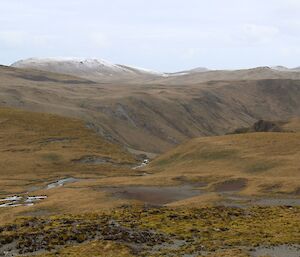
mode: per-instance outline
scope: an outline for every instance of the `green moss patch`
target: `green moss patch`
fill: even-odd
[[[258,161],[258,162],[253,163],[246,166],[245,168],[245,172],[250,173],[258,173],[265,172],[269,170],[270,170],[278,165],[277,163],[273,162],[262,161]]]

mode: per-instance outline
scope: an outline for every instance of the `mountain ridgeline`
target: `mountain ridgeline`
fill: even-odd
[[[175,73],[165,73],[153,72],[122,65],[116,65],[97,60],[75,60],[32,59],[18,62],[11,67],[1,66],[0,71],[0,105],[20,108],[33,111],[46,112],[72,117],[79,118],[85,121],[88,127],[93,129],[106,138],[130,149],[153,153],[161,153],[190,138],[213,135],[220,135],[230,132],[239,127],[248,127],[256,121],[262,119],[266,120],[283,121],[300,115],[300,73],[297,69],[289,70],[265,67],[246,70],[228,71],[208,71],[202,68],[194,70]]]

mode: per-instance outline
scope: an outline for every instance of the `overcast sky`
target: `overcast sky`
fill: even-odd
[[[147,0],[0,0],[0,64],[10,64],[19,59],[34,57],[71,57],[100,58],[113,62],[143,67],[163,71],[174,71],[198,67],[206,67],[214,69],[230,68],[244,68],[258,66],[284,65],[289,67],[300,66],[300,0]]]

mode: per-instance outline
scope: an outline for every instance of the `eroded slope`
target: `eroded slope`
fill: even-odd
[[[143,84],[130,85],[124,84],[98,84],[68,76],[51,74],[51,80],[32,78],[36,71],[20,70],[1,66],[0,73],[0,105],[5,106],[11,106],[33,111],[38,111],[58,114],[64,116],[79,118],[89,123],[90,127],[106,138],[118,142],[127,147],[148,152],[157,153],[163,152],[188,139],[200,136],[224,134],[238,127],[248,126],[259,119],[274,120],[283,120],[300,115],[300,81],[294,80],[227,81],[209,82],[188,85],[172,86],[160,84],[147,85]],[[60,76],[64,76],[63,81]]]

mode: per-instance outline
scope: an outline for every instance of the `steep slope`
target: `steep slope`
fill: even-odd
[[[271,120],[285,120],[291,117],[300,116],[300,81],[292,80],[227,81],[199,83],[194,85],[178,86],[159,85],[99,84],[72,77],[71,81],[67,82],[71,77],[64,75],[64,81],[57,80],[63,75],[49,73],[55,81],[37,80],[32,75],[35,71],[4,67],[0,68],[0,105],[9,106],[79,118],[85,121],[100,134],[108,139],[113,140],[133,149],[157,153],[165,151],[189,138],[201,136],[224,134],[238,127],[245,127],[260,119]]]
[[[75,187],[75,183],[83,183],[94,182],[104,177],[131,175],[136,172],[131,167],[137,165],[137,160],[123,148],[108,142],[93,131],[87,128],[85,123],[79,120],[43,113],[30,112],[7,108],[0,108],[0,222],[6,222],[19,216],[24,216],[56,214],[68,211],[72,213],[80,211],[85,212],[93,210],[99,210],[104,206],[108,208],[115,204],[110,199],[104,198],[105,194],[97,191],[91,186],[87,185]]]
[[[148,70],[131,67],[123,65],[119,65],[113,64],[103,60],[93,59],[62,58],[31,58],[29,59],[21,60],[16,62],[11,65],[13,67],[20,68],[33,69],[71,75],[80,77],[95,81],[111,83],[109,82],[121,82],[135,80],[137,81],[142,80],[147,80],[162,76],[162,74]]]
[[[93,156],[94,158],[103,159],[103,163],[128,164],[132,164],[136,162],[133,156],[121,147],[108,142],[102,138],[93,131],[87,128],[83,121],[44,113],[30,112],[8,108],[0,108],[0,119],[1,161],[0,165],[1,175],[5,174],[11,177],[17,176],[26,172],[30,174],[47,173],[51,176],[53,173],[66,172],[74,172],[83,168],[79,161],[78,165],[74,165],[74,160],[80,160],[87,156]],[[87,172],[89,167],[83,167]],[[91,167],[92,170],[96,167]]]
[[[153,172],[160,171],[160,176],[170,176],[196,182],[199,181],[209,181],[208,189],[212,191],[242,191],[247,194],[288,193],[296,195],[299,194],[300,176],[300,165],[299,161],[300,155],[300,132],[288,132],[278,133],[270,132],[268,133],[253,133],[200,138],[193,139],[164,154],[155,160],[150,165],[149,170]]]
[[[102,138],[93,131],[88,129],[82,121],[49,114],[36,113],[23,111],[14,109],[0,108],[0,185],[1,189],[0,194],[22,190],[23,186],[40,181],[46,181],[52,178],[63,177],[67,175],[79,177],[89,174],[103,174],[112,172],[113,169],[116,174],[121,172],[122,166],[131,165],[136,163],[135,158],[121,147],[110,143]],[[97,162],[97,166],[92,164]]]

